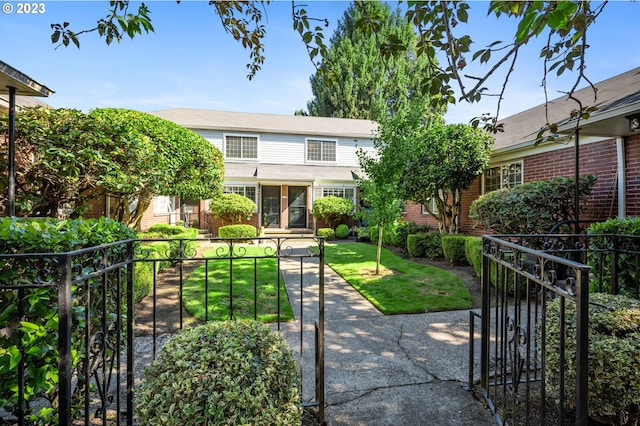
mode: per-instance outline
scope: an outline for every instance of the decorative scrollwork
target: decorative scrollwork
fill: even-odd
[[[252,312],[252,304],[246,300],[236,301],[232,303],[228,302],[218,302],[210,308],[211,316],[215,319],[230,319],[234,320],[238,318],[238,316],[243,317],[249,317]]]
[[[557,273],[555,270],[551,269],[546,271],[546,283],[551,286],[555,286],[557,281]]]

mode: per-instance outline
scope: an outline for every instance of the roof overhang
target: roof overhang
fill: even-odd
[[[55,92],[47,87],[0,60],[0,94],[6,94],[10,93],[10,88],[15,88],[15,95],[28,96],[48,97]]]
[[[579,127],[581,135],[586,135],[610,137],[622,137],[639,133],[636,131],[631,131],[629,127],[629,120],[625,117],[640,113],[640,101],[618,108],[595,112],[588,119],[581,119]],[[576,119],[572,119],[558,125],[558,133],[569,134],[575,133],[577,120]]]

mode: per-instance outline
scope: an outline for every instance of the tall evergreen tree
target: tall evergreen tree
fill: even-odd
[[[430,103],[427,95],[422,94],[418,87],[423,79],[428,78],[428,69],[425,59],[418,57],[411,48],[402,55],[383,57],[380,52],[380,43],[392,40],[405,46],[416,46],[416,37],[413,26],[405,21],[399,10],[392,11],[388,4],[374,1],[356,5],[352,3],[345,12],[330,40],[330,46],[324,61],[330,63],[331,75],[330,83],[321,72],[311,76],[310,81],[314,97],[307,105],[309,115],[331,117],[369,119],[378,121],[405,108],[411,98],[424,97],[423,105],[427,108]],[[360,28],[364,20],[375,21],[375,31],[363,32]]]

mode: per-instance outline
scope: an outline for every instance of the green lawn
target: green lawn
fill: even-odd
[[[325,244],[325,262],[382,312],[386,314],[420,313],[471,308],[472,304],[470,295],[466,286],[455,274],[432,266],[420,264],[400,257],[388,250],[382,248],[380,276],[375,276],[376,245],[362,243]]]
[[[229,306],[229,293],[233,291],[234,315],[236,319],[253,319],[255,314],[258,320],[264,322],[273,322],[278,320],[278,291],[277,258],[262,258],[254,259],[250,256],[264,256],[264,247],[243,246],[246,250],[242,259],[233,259],[233,285],[230,289],[230,277],[229,260],[208,260],[208,303],[209,319],[228,319],[229,311],[223,305]],[[193,271],[184,283],[183,292],[184,304],[187,310],[200,320],[205,320],[205,284],[206,266],[202,265]],[[293,319],[293,313],[287,297],[284,281],[280,279],[280,321],[288,321]],[[225,255],[219,251],[224,248],[214,248],[203,253],[203,257],[220,257]],[[254,270],[257,275],[257,288],[254,290]],[[257,300],[257,313],[254,301]],[[253,296],[256,291],[257,297]]]

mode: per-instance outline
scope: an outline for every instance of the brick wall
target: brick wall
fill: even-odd
[[[599,178],[595,184],[585,212],[581,213],[580,218],[603,220],[609,217],[617,215],[617,184],[616,180],[617,164],[616,143],[614,139],[580,146],[580,155],[579,169],[580,175],[594,174]],[[573,177],[575,166],[575,146],[571,144],[566,148],[531,156],[524,159],[524,181],[544,180],[559,176],[566,177]]]

